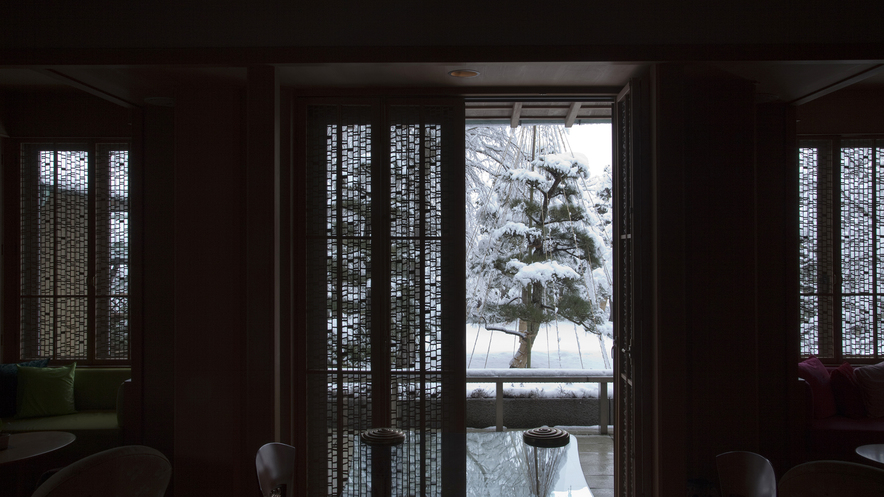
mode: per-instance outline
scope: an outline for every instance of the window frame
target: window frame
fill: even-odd
[[[23,235],[22,175],[28,146],[33,154],[42,145],[55,151],[87,151],[88,176],[86,192],[88,224],[86,239],[86,287],[85,302],[87,328],[86,333],[85,357],[59,356],[56,349],[48,356],[51,364],[77,362],[78,366],[105,366],[122,367],[131,366],[133,354],[133,313],[132,278],[133,262],[132,209],[133,143],[129,137],[90,138],[40,138],[8,140],[4,151],[5,163],[3,170],[4,187],[3,282],[3,311],[2,362],[17,362],[34,358],[38,354],[26,354],[23,348],[22,331],[23,285]],[[110,167],[110,152],[119,149],[127,150],[127,187],[126,204],[127,220],[127,288],[125,294],[113,295],[109,292],[98,294],[96,286],[102,286],[99,279],[110,285],[110,279],[100,277],[101,269],[98,264],[99,250],[106,250],[110,261],[112,248],[100,248],[98,237],[110,232],[109,225],[104,231],[99,228],[103,218],[108,224],[116,210],[110,208],[101,210],[96,207],[100,189],[110,189],[109,181],[100,181],[97,169]],[[125,358],[97,358],[97,340],[104,336],[109,340],[110,328],[109,320],[103,334],[99,329],[97,307],[100,299],[123,298],[127,301],[127,344]],[[108,205],[114,202],[109,192],[105,192]],[[53,293],[52,299],[60,297]]]
[[[813,355],[826,363],[839,364],[845,361],[857,364],[877,363],[884,358],[884,309],[879,309],[884,303],[883,275],[879,275],[879,266],[884,254],[878,254],[884,244],[878,241],[878,237],[884,235],[884,216],[877,215],[884,204],[884,193],[880,176],[884,175],[884,135],[876,134],[856,135],[801,135],[798,139],[799,202],[804,203],[806,199],[800,170],[803,166],[802,149],[817,148],[816,194],[814,198],[816,238],[816,278],[809,278],[801,267],[803,248],[799,248],[799,351],[802,359]],[[871,263],[864,266],[871,268],[871,292],[847,291],[844,284],[849,256],[843,253],[845,231],[842,200],[843,150],[861,148],[849,145],[849,142],[868,140],[871,151],[870,165],[872,176],[869,186],[871,197]],[[865,297],[869,297],[871,312],[871,355],[853,354],[845,351],[849,348],[844,341],[845,327],[845,297]],[[805,346],[805,306],[803,302],[806,297],[818,297],[814,309],[817,329],[815,351]],[[803,247],[806,234],[801,210],[812,207],[799,204],[799,247]],[[817,291],[806,291],[809,282]]]

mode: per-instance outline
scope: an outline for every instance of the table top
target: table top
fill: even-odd
[[[41,431],[37,432],[16,433],[10,435],[7,449],[0,450],[0,465],[3,465],[31,458],[57,450],[70,444],[76,439],[75,435],[67,432],[53,431]]]
[[[468,496],[504,496],[508,497],[531,496],[530,488],[534,482],[532,466],[534,462],[532,453],[526,453],[521,431],[507,432],[472,432],[467,434],[467,478]],[[575,437],[571,434],[569,444],[558,449],[540,449],[549,454],[557,452],[555,468],[549,476],[549,496],[593,497],[579,462],[578,444]],[[550,460],[545,461],[539,460],[542,474],[543,466],[549,466]]]
[[[884,444],[869,444],[861,446],[856,449],[856,453],[861,456],[876,462],[884,464]]]
[[[534,478],[530,466],[534,464],[533,453],[526,452],[521,431],[498,432],[485,431],[467,433],[467,497],[531,497],[530,485]],[[593,497],[580,466],[576,437],[571,435],[569,444],[558,451],[556,468],[550,475],[550,492],[546,495],[558,497]],[[358,456],[350,461],[348,482],[343,492],[344,496],[369,495],[371,486],[368,464]],[[398,462],[399,451],[410,452],[407,442],[394,452],[392,465],[402,467],[408,464]],[[353,454],[362,454],[357,438]],[[406,474],[417,473],[412,470],[402,472]],[[541,459],[541,468],[546,465]]]

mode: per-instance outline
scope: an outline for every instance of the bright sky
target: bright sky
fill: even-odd
[[[570,144],[574,152],[580,152],[587,156],[591,173],[594,176],[602,172],[604,167],[612,163],[612,147],[611,124],[608,123],[604,124],[592,124],[574,125],[570,130],[568,136]]]

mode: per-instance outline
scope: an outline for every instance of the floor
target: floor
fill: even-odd
[[[609,427],[609,435],[598,435],[598,428],[588,428],[584,430],[576,429],[568,429],[576,438],[578,445],[578,451],[582,468],[587,482],[594,497],[614,497],[614,455],[612,433],[614,427]]]

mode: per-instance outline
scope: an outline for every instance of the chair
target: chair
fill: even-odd
[[[805,463],[794,467],[785,473],[779,483],[779,497],[792,497],[799,496],[804,497],[843,496],[857,497],[880,496],[884,495],[884,470],[869,466],[850,462],[822,460]]]
[[[59,470],[43,482],[33,493],[31,497],[82,497],[87,496],[118,497],[163,497],[171,476],[171,463],[161,452],[149,447],[137,445],[130,445],[109,449],[83,458]]]
[[[720,454],[716,457],[716,462],[722,497],[775,497],[777,493],[777,482],[774,470],[768,459],[756,453],[743,451],[733,451]]]
[[[260,490],[264,497],[291,497],[293,493],[293,488],[295,457],[295,447],[281,443],[267,443],[258,450],[256,456],[256,467]]]

